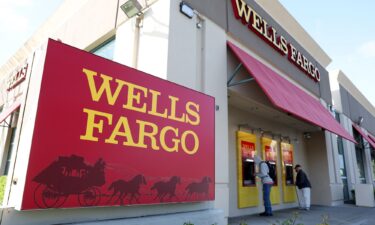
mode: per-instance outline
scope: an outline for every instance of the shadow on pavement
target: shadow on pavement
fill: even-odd
[[[248,225],[252,224],[261,225],[274,225],[272,224],[281,225],[285,221],[292,219],[296,217],[295,224],[312,225],[318,225],[325,224],[322,222],[327,221],[327,225],[375,225],[375,208],[359,207],[352,205],[342,205],[333,207],[323,206],[312,206],[309,211],[301,210],[297,208],[287,209],[286,210],[274,211],[274,215],[271,217],[263,217],[256,215],[252,215],[240,217],[230,218],[229,221],[229,225]]]

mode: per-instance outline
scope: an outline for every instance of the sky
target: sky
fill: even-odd
[[[332,61],[327,70],[340,69],[375,107],[375,10],[375,0],[362,0],[358,1],[346,0],[316,0],[312,1],[300,0],[279,0],[290,13],[323,49],[330,57]]]
[[[375,24],[375,0],[369,0],[354,1],[348,0],[308,0],[279,0],[304,28],[332,59],[332,62],[327,69],[341,69],[375,107]],[[0,0],[0,66],[4,64],[27,40],[58,7],[64,0]]]
[[[32,35],[43,23],[58,7],[64,0],[0,0],[0,66],[2,66]]]

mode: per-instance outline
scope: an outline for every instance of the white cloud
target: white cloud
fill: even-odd
[[[366,58],[370,58],[375,57],[375,40],[373,40],[361,44],[357,50],[358,53],[362,55],[362,56]]]

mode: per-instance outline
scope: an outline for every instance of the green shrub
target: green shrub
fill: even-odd
[[[190,222],[186,222],[182,225],[195,225],[189,221]]]
[[[195,225],[189,221],[187,222],[186,222],[182,225]],[[215,224],[211,224],[213,225],[217,225],[217,223],[213,223]]]
[[[322,223],[316,225],[329,225],[328,222],[328,217],[329,219],[328,215],[323,215],[322,218]]]
[[[3,201],[4,194],[7,178],[7,176],[0,176],[0,205],[2,205]]]
[[[284,221],[281,222],[277,221],[277,223],[273,223],[272,225],[304,225],[301,223],[296,224],[298,217],[299,219],[299,214],[298,212],[294,212],[292,216]],[[316,225],[329,225],[328,220],[328,215],[322,215],[322,222]]]
[[[275,224],[272,225],[304,225],[300,223],[296,224],[296,222],[299,216],[299,213],[298,212],[294,212],[292,216],[293,217],[291,217],[286,220],[281,222],[277,221],[277,223]]]

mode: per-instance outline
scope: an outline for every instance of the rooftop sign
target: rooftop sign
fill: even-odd
[[[320,73],[317,66],[297,49],[295,46],[282,35],[280,35],[274,27],[268,24],[268,22],[243,0],[231,0],[234,13],[236,19],[241,20],[242,24],[246,26],[258,36],[282,55],[287,55],[290,62],[292,63],[303,72],[310,78],[316,82],[320,82]]]

